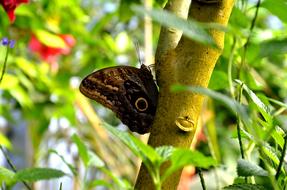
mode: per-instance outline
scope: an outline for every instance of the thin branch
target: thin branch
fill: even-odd
[[[238,73],[238,77],[236,78],[239,78],[242,67],[245,65],[246,54],[249,43],[250,43],[251,35],[253,31],[255,24],[258,14],[259,9],[261,2],[261,0],[258,0],[256,5],[256,9],[254,17],[253,17],[251,25],[249,31],[250,31],[245,44],[244,43],[244,47],[242,59],[239,69]]]
[[[236,37],[233,38],[233,43],[231,49],[230,57],[228,63],[228,80],[229,84],[230,92],[233,98],[235,97],[233,84],[232,83],[232,66],[234,58],[236,44],[237,40],[236,42]]]
[[[238,115],[237,117],[237,133],[240,149],[240,151],[242,159],[245,159],[243,145],[240,130],[241,132],[240,125],[240,120]],[[241,102],[241,99],[243,88],[242,89],[243,84],[243,82],[241,86],[240,85],[239,94],[237,100],[239,102]]]
[[[203,190],[206,190],[206,187],[204,179],[202,172],[200,168],[197,168],[200,179],[200,180],[202,187]]]
[[[244,150],[243,146],[242,139],[240,131],[241,131],[241,127],[240,126],[241,122],[238,115],[237,116],[237,133],[240,150],[242,160],[243,159],[245,159]],[[243,84],[244,86],[243,82],[240,86],[239,93],[237,100],[240,104],[241,103],[241,99],[243,91]],[[245,181],[247,184],[247,177],[245,177]]]

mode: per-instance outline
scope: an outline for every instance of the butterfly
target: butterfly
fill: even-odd
[[[144,134],[149,132],[153,121],[156,110],[158,94],[158,90],[150,70],[146,65],[142,64],[140,68],[128,66],[118,66],[105,68],[92,73],[83,79],[80,85],[80,92],[89,98],[94,100],[115,112],[117,117],[132,131],[140,134]]]

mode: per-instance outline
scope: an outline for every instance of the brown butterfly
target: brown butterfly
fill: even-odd
[[[153,77],[149,68],[143,64],[139,69],[131,66],[120,66],[105,68],[97,71],[89,75],[81,81],[80,89],[81,93],[90,98],[100,103],[113,111],[122,122],[128,126],[131,131],[141,134],[148,133],[150,130],[155,114],[157,104],[158,90],[156,85],[154,82]]]

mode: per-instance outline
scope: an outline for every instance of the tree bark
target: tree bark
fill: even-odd
[[[148,144],[154,147],[165,145],[171,145],[175,147],[182,147],[189,148],[193,139],[204,98],[202,95],[188,92],[171,92],[170,87],[175,84],[179,84],[193,86],[207,87],[214,67],[220,55],[224,45],[224,32],[213,29],[209,31],[220,50],[212,48],[208,46],[200,44],[189,39],[184,36],[180,37],[180,32],[171,30],[164,27],[161,32],[158,46],[156,54],[156,66],[157,80],[159,87],[159,95],[157,111],[149,139]],[[221,24],[226,26],[235,0],[221,0],[217,3],[205,3],[193,0],[189,10],[188,17],[201,22],[212,22]],[[142,165],[136,182],[135,189],[153,189],[154,185],[144,165]],[[176,189],[180,179],[181,171],[178,171],[164,181],[162,185],[162,189]],[[175,123],[179,119],[185,119],[192,129],[190,132],[183,132]],[[168,6],[170,6],[174,3],[187,3],[188,1],[176,1],[169,1]],[[170,8],[171,12],[178,13],[177,11]],[[163,172],[167,166],[162,166]]]

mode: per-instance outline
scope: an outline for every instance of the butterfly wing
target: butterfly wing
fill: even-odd
[[[158,91],[151,74],[147,67],[143,66],[139,69],[134,67],[124,66],[120,66],[116,67],[112,67],[99,70],[89,75],[81,82],[80,91],[86,96],[100,103],[115,112],[117,116],[122,122],[128,126],[130,130],[143,134],[149,132],[155,113],[156,108]]]

